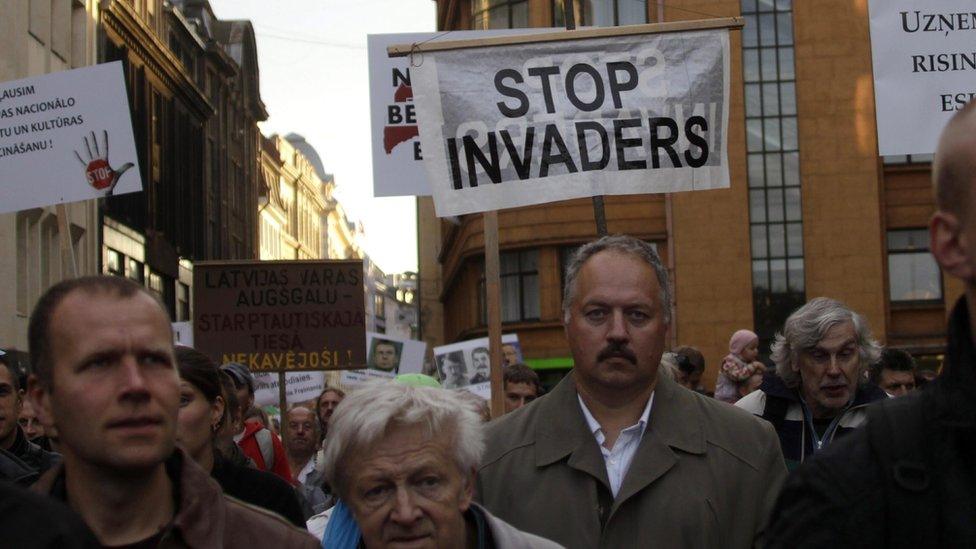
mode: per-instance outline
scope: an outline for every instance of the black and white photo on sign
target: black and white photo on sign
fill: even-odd
[[[437,347],[432,349],[442,385],[446,388],[464,388],[481,396],[491,392],[487,385],[490,381],[490,350],[488,338],[479,338]],[[505,366],[522,360],[522,354],[517,334],[504,334],[502,338],[502,361]]]
[[[443,388],[454,389],[464,387],[470,384],[467,365],[462,351],[459,350],[446,353],[436,357],[439,374]]]
[[[426,342],[400,337],[390,334],[383,334],[375,332],[366,332],[367,364],[369,368],[360,370],[344,370],[340,376],[340,383],[345,387],[351,387],[361,384],[370,379],[378,378],[391,379],[397,375],[411,373],[422,373],[427,346]]]
[[[384,338],[377,337],[372,339],[369,349],[367,363],[369,368],[387,372],[398,373],[398,370],[403,343]]]

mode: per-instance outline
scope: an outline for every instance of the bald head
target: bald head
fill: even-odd
[[[965,225],[970,208],[971,188],[976,181],[976,101],[972,101],[952,117],[941,134],[933,165],[933,177],[937,206],[939,210],[954,214]]]
[[[286,451],[292,456],[298,457],[303,459],[315,452],[319,441],[319,431],[317,419],[315,413],[308,408],[300,406],[292,409],[286,414],[284,430]]]

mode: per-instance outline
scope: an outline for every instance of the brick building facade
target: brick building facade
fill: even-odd
[[[944,317],[962,288],[941,275],[927,251],[926,223],[934,208],[930,188],[930,158],[878,157],[867,4],[833,0],[814,3],[789,0],[667,0],[661,3],[614,0],[577,0],[576,21],[582,25],[633,24],[732,16],[744,17],[746,28],[732,33],[732,73],[728,144],[731,184],[729,189],[674,194],[606,197],[608,233],[626,233],[655,243],[672,276],[675,298],[670,345],[697,345],[707,357],[706,383],[712,383],[733,331],[748,327],[761,335],[765,353],[775,331],[790,312],[810,298],[824,295],[839,299],[866,316],[876,336],[881,342],[913,352],[927,366],[937,366],[944,349]],[[589,199],[499,211],[504,332],[517,332],[529,364],[560,376],[572,363],[560,320],[563,265],[571,250],[597,236]],[[481,215],[462,216],[456,225],[435,217],[431,200],[419,200],[422,336],[433,346],[485,335]],[[438,27],[443,30],[562,25],[562,0],[438,0]]]

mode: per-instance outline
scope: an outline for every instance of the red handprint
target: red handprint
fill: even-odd
[[[105,190],[105,196],[111,196],[122,174],[134,165],[130,161],[113,170],[108,161],[109,144],[107,131],[103,131],[103,145],[104,153],[100,149],[94,132],[91,132],[91,144],[86,136],[84,140],[89,159],[87,163],[78,152],[74,151],[76,156],[85,168],[85,175],[89,184],[96,190]]]

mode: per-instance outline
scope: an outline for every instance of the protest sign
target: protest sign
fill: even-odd
[[[347,370],[342,372],[341,383],[346,386],[354,386],[374,378],[391,379],[400,374],[411,373],[422,373],[427,344],[425,342],[373,332],[367,332],[367,369],[359,370]]]
[[[0,213],[139,191],[142,187],[121,61],[0,83]]]
[[[490,361],[488,349],[489,345],[489,338],[485,337],[437,347],[433,349],[434,356],[439,376],[443,387],[450,389],[465,388],[470,386],[489,382]],[[502,338],[503,353],[507,365],[509,359],[520,362],[522,358],[517,334],[504,334]]]
[[[414,98],[424,159],[438,216],[451,216],[597,195],[668,192],[728,187],[727,132],[729,81],[729,40],[727,27],[651,34],[601,36],[595,31],[572,31],[578,39],[563,39],[569,32],[551,33],[560,40],[494,45],[483,47],[422,51],[423,62],[412,68]]]
[[[365,348],[363,270],[362,261],[229,261],[198,262],[194,266],[194,346],[220,363],[235,361],[245,365],[253,372],[273,372],[362,368],[366,364]]]
[[[387,55],[387,47],[394,44],[407,43],[428,43],[446,33],[417,33],[377,34],[367,36],[370,90],[371,138],[374,196],[380,197],[397,196],[427,196],[431,194],[424,169],[411,82],[410,63],[407,57],[392,58]],[[542,29],[498,29],[473,31],[451,31],[448,36],[452,39],[464,39],[537,33]]]
[[[174,339],[173,341],[175,345],[180,345],[188,347],[193,347],[193,330],[192,323],[188,321],[183,321],[179,322],[173,322],[171,323]]]
[[[325,387],[325,372],[317,371],[308,371],[304,372],[291,372],[284,374],[286,401],[288,405],[311,401],[315,400]],[[280,392],[279,386],[280,376],[275,374],[265,373],[254,374],[255,392],[255,404],[260,407],[278,405]]]
[[[869,10],[879,155],[928,154],[935,151],[940,132],[951,117],[976,95],[976,13],[972,0],[942,0],[922,2],[915,0],[869,0]]]

